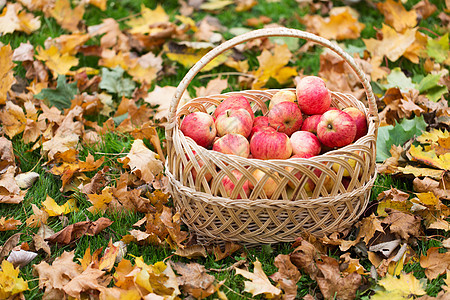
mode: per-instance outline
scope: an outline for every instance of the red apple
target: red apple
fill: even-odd
[[[366,117],[364,113],[358,109],[354,107],[349,107],[342,110],[347,113],[352,117],[355,122],[357,130],[356,132],[355,141],[362,137],[366,135],[368,131],[367,121]]]
[[[292,153],[292,148],[291,143],[288,136],[284,133],[270,130],[263,130],[254,134],[250,142],[250,150],[252,154],[253,158],[262,159],[266,160],[269,159],[286,159],[290,157]]]
[[[294,155],[299,155],[303,156],[308,155],[314,156],[319,154],[321,150],[321,146],[320,142],[316,136],[312,133],[307,131],[298,131],[294,132],[290,138]]]
[[[320,77],[314,76],[306,76],[299,81],[296,87],[297,96],[298,104],[302,112],[309,115],[323,114],[325,112],[329,109],[331,102],[331,96],[330,92],[326,87],[325,82]]]
[[[215,124],[217,131],[218,136],[223,136],[229,133],[234,133],[243,135],[246,139],[248,137],[252,128],[253,120],[249,113],[244,109],[230,109],[226,110],[217,117]]]
[[[235,190],[235,183],[227,176],[225,176],[222,180],[222,185],[224,186],[226,193],[226,197],[231,197],[231,193],[232,195],[234,188]],[[245,181],[242,186],[242,187],[237,196],[236,199],[242,199],[243,194],[247,198],[250,194],[249,182],[250,181],[246,180]],[[236,184],[241,179],[242,175],[243,174],[236,170],[233,170],[232,173],[236,179]]]
[[[260,126],[270,126],[269,124],[269,120],[267,116],[259,116],[255,118],[254,117],[253,123],[253,127]]]
[[[270,101],[269,108],[270,111],[273,107],[275,105],[282,102],[291,102],[295,103],[297,99],[295,92],[288,90],[283,90],[279,91],[273,95]]]
[[[278,179],[278,182],[282,180],[280,178],[278,174],[279,173],[274,172],[271,177],[270,175],[265,182],[262,188],[267,198],[270,199],[276,190],[278,186],[277,182],[274,178]],[[253,175],[258,183],[262,181],[263,177],[267,174],[263,171],[258,169],[253,172]],[[252,191],[256,187],[251,183],[253,182],[249,181],[249,186]]]
[[[215,110],[214,115],[217,118],[220,114],[229,109],[243,109],[247,110],[252,118],[253,119],[254,118],[254,114],[250,104],[248,100],[244,96],[238,95],[234,95],[229,97],[219,104]]]
[[[321,143],[329,147],[342,147],[348,145],[353,142],[356,134],[356,125],[353,119],[350,115],[345,112],[338,110],[331,110],[326,112],[322,115],[321,119],[317,127],[317,135]]]
[[[282,102],[273,106],[267,115],[269,120],[270,126],[278,130],[277,131],[285,133],[289,136],[293,133],[301,128],[303,120],[301,111],[297,104],[292,102]]]
[[[250,141],[251,139],[255,133],[265,130],[276,131],[275,129],[269,126],[263,125],[259,126],[257,126],[253,127],[248,138]]]
[[[247,158],[249,154],[249,143],[247,139],[243,136],[239,134],[227,134],[215,141],[213,145],[213,150],[226,154],[236,155]]]
[[[194,112],[184,117],[181,124],[180,128],[184,135],[191,138],[200,146],[207,148],[211,145],[216,135],[216,128],[212,116],[208,114],[201,112]]]
[[[310,132],[314,134],[317,134],[317,125],[320,121],[320,119],[322,115],[311,115],[304,120],[301,129],[302,131],[306,131]]]

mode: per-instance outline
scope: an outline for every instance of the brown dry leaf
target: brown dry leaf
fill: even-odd
[[[228,81],[225,79],[221,79],[220,76],[215,79],[209,81],[206,87],[195,87],[197,97],[203,97],[216,94],[219,94],[228,87]]]
[[[34,270],[39,277],[39,288],[44,290],[43,299],[64,299],[64,294],[63,290],[64,286],[81,273],[83,270],[81,266],[73,262],[74,252],[71,252],[65,252],[60,256],[56,258],[54,262],[50,266],[47,262],[43,261],[37,265],[34,265]]]
[[[26,123],[26,117],[21,107],[15,104],[10,101],[6,101],[6,105],[0,112],[0,121],[2,124],[2,128],[5,133],[11,138],[24,131]]]
[[[177,280],[179,284],[183,289],[183,290],[196,298],[202,299],[207,297],[213,294],[216,290],[214,285],[215,277],[208,274],[204,266],[196,263],[185,264],[180,262],[170,262],[170,264],[177,273],[181,275]]]
[[[447,187],[440,187],[440,183],[439,182],[427,177],[423,178],[425,179],[414,178],[413,183],[414,191],[419,192],[431,192],[439,198],[441,199],[450,200],[450,189]]]
[[[105,281],[101,277],[106,273],[98,269],[92,268],[90,266],[80,274],[73,278],[71,281],[64,285],[63,290],[66,294],[79,300],[81,297],[80,293],[85,292],[93,293],[93,291],[100,291],[106,288],[106,284],[104,285],[99,282]]]
[[[16,230],[18,225],[19,226],[22,225],[22,222],[11,217],[11,218],[6,219],[6,217],[2,216],[0,219],[0,231]]]
[[[148,94],[143,100],[153,106],[159,106],[156,108],[156,112],[153,116],[154,119],[160,119],[167,116],[171,101],[176,91],[176,87],[172,86],[168,86],[162,87],[156,85],[153,91]],[[188,93],[184,92],[181,98],[179,106],[180,107],[186,102],[187,102],[191,99]]]
[[[241,245],[230,242],[226,242],[224,251],[223,253],[220,247],[221,246],[215,246],[213,250],[213,252],[215,257],[215,261],[219,261],[229,256],[230,256],[235,252],[241,249],[242,247]]]
[[[14,74],[13,69],[16,65],[13,61],[13,53],[12,49],[10,45],[6,45],[0,48],[0,67],[1,65],[0,72],[0,105],[5,104],[7,99],[7,94],[11,87],[15,82]],[[2,28],[1,24],[0,28]]]
[[[189,259],[203,257],[207,257],[206,251],[204,247],[201,245],[191,245],[193,246],[189,246],[182,248],[177,248],[174,254],[179,256],[188,258]]]
[[[289,255],[280,254],[275,257],[274,264],[278,269],[278,272],[277,272],[268,277],[278,283],[284,292],[284,296],[283,299],[288,300],[292,300],[296,298],[297,294],[297,282],[301,279],[301,274],[296,266],[292,264],[291,260]]]
[[[318,250],[310,243],[304,239],[300,239],[300,244],[290,255],[290,259],[292,263],[305,272],[312,278],[314,279],[319,271],[315,262],[315,260],[321,256]]]
[[[253,273],[239,268],[235,268],[236,275],[241,275],[246,278],[252,281],[244,281],[245,287],[244,291],[250,293],[254,296],[261,294],[263,294],[268,298],[272,298],[281,294],[281,290],[272,285],[267,276],[262,269],[262,266],[258,259],[254,263],[254,269]]]
[[[340,262],[341,268],[340,266],[341,271],[346,265],[348,267],[342,271],[342,272],[344,276],[355,272],[362,275],[366,275],[368,274],[362,265],[360,264],[359,259],[354,259],[350,257],[350,253],[348,252],[340,256]]]
[[[78,26],[82,19],[85,11],[84,6],[82,3],[77,6],[73,9],[71,8],[71,4],[69,0],[58,0],[55,4],[49,11],[50,16],[52,16],[61,27],[71,32],[76,32],[80,30]]]
[[[171,208],[164,206],[161,214],[160,217],[161,222],[164,224],[167,230],[172,241],[176,243],[178,247],[184,248],[182,247],[184,247],[181,243],[185,240],[186,240],[188,236],[188,232],[182,231],[181,232],[181,227],[180,212],[177,212],[172,218],[172,212]]]
[[[381,222],[384,224],[388,224],[391,232],[399,235],[403,240],[407,240],[411,237],[415,237],[419,236],[420,232],[421,223],[421,219],[420,217],[394,210],[389,209],[385,211],[388,212],[388,216]]]
[[[50,247],[43,237],[37,234],[33,236],[33,241],[36,252],[42,249],[48,256],[49,258],[51,255],[51,251]]]
[[[325,18],[318,15],[308,15],[303,18],[303,22],[307,27],[307,31],[317,34],[327,39],[335,40],[352,39],[359,38],[361,32],[366,26],[362,23],[358,22],[357,16],[355,16],[356,12],[349,7],[339,7],[331,9],[329,17]]]
[[[115,50],[122,51],[129,51],[130,47],[128,38],[121,30],[117,21],[111,18],[106,18],[108,19],[104,19],[102,23],[97,25],[88,27],[88,30],[91,35],[103,35],[100,39],[100,44],[103,49],[114,47]]]
[[[60,245],[66,245],[71,243],[77,240],[84,235],[90,235],[92,236],[97,234],[104,229],[112,224],[114,222],[106,218],[102,217],[95,221],[88,221],[78,222],[74,224],[68,226],[60,231],[49,237],[45,239],[47,241],[53,244],[57,243]]]
[[[297,75],[297,71],[294,67],[290,67],[286,66],[293,55],[286,45],[280,45],[276,44],[272,54],[269,50],[265,49],[262,51],[261,55],[257,57],[259,64],[259,68],[251,73],[256,77],[252,85],[252,89],[260,89],[265,86],[265,85],[270,78],[276,79],[278,83],[282,85],[288,83],[292,78],[292,77]]]
[[[432,247],[427,250],[426,256],[420,256],[420,266],[425,269],[425,274],[428,279],[432,280],[436,278],[440,275],[445,273],[448,268],[449,270],[450,264],[450,252],[440,253],[439,251],[440,247]]]
[[[416,12],[419,19],[420,18],[422,20],[427,18],[433,14],[436,11],[437,7],[433,4],[428,1],[430,0],[423,0],[414,5],[413,8]]]
[[[10,166],[15,166],[15,157],[13,149],[12,142],[6,138],[2,136],[1,138],[0,136],[0,174],[5,172]]]
[[[377,199],[381,202],[378,203],[377,212],[378,216],[386,217],[388,215],[385,209],[389,209],[404,212],[409,212],[412,204],[409,200],[409,194],[400,191],[392,187],[391,190],[385,191],[379,194]]]
[[[143,141],[138,139],[133,142],[130,151],[127,156],[117,160],[125,166],[130,168],[132,173],[136,174],[141,179],[148,183],[152,182],[156,175],[163,171],[163,165],[161,160],[157,159],[157,154],[146,147]]]
[[[33,215],[27,218],[26,223],[28,227],[33,228],[41,227],[43,224],[47,224],[48,216],[49,218],[49,213],[44,210],[39,209],[35,204],[31,204]]]
[[[70,149],[75,149],[79,140],[79,139],[83,132],[83,123],[77,120],[82,118],[83,109],[79,106],[76,106],[70,110],[64,118],[60,126],[56,131],[54,136],[49,140],[42,144],[42,151],[47,155],[49,160],[53,159],[55,154],[59,152],[64,152]]]
[[[384,24],[383,25],[381,31],[382,36],[383,36],[382,40],[370,39],[363,39],[366,46],[372,57],[382,57],[386,56],[389,60],[393,61],[397,61],[414,42],[416,38],[416,29],[406,29],[403,33],[399,33],[392,28]]]
[[[398,161],[400,158],[403,151],[403,147],[402,146],[392,145],[390,151],[391,157],[390,157],[384,161],[381,165],[378,165],[378,172],[382,174],[394,174],[398,172]]]
[[[414,28],[417,24],[417,14],[415,10],[407,11],[404,7],[400,1],[396,2],[393,0],[387,0],[386,2],[377,4],[377,7],[384,16],[385,18],[385,23],[390,26],[394,28],[397,32],[401,33],[408,28]]]
[[[357,289],[358,289],[362,282],[362,276],[357,273],[351,273],[346,276],[342,276],[339,268],[339,264],[337,260],[330,257],[324,256],[321,261],[316,261],[317,267],[320,271],[319,275],[316,278],[319,287],[325,299],[330,299],[334,297],[338,299],[344,299],[342,300],[351,299],[355,299]]]
[[[81,189],[82,192],[87,195],[92,194],[99,194],[103,189],[110,181],[110,177],[106,174],[111,170],[109,166],[104,166],[101,170],[96,173],[91,179],[89,183],[83,185]]]
[[[38,53],[35,57],[40,60],[44,61],[46,66],[52,71],[55,77],[59,74],[64,75],[68,74],[71,68],[78,65],[79,59],[74,56],[72,56],[68,53],[62,54],[58,48],[54,45],[47,49],[44,50],[41,46],[37,46],[37,53]]]
[[[1,175],[0,176],[0,195],[6,196],[11,195],[17,195],[20,193],[20,189],[15,180],[15,169],[17,169],[13,166],[9,166],[6,172]],[[7,203],[9,202],[5,202],[2,198],[1,203]]]

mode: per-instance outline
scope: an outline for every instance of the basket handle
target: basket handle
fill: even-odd
[[[304,31],[282,27],[275,28],[267,28],[251,31],[233,38],[212,49],[199,60],[188,72],[179,84],[171,101],[168,119],[168,124],[172,124],[172,126],[168,126],[166,134],[171,133],[177,108],[182,95],[185,91],[192,80],[198,73],[198,72],[217,56],[239,44],[255,39],[265,37],[279,36],[288,37],[296,37],[311,41],[326,47],[332,50],[347,62],[356,74],[364,87],[368,102],[368,113],[374,120],[377,127],[379,123],[379,118],[375,98],[370,84],[364,73],[356,64],[352,57],[339,47],[326,39]]]

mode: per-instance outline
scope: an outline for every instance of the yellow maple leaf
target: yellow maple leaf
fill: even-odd
[[[127,70],[129,66],[130,63],[135,64],[136,59],[131,59],[130,56],[130,52],[124,53],[121,51],[116,52],[116,51],[109,49],[104,49],[101,54],[101,58],[99,61],[99,65],[102,66],[113,69],[118,66],[120,66],[123,70]]]
[[[241,275],[248,279],[252,281],[244,281],[245,287],[244,291],[250,293],[254,296],[261,294],[265,294],[267,298],[273,298],[273,297],[281,294],[281,290],[278,288],[272,285],[268,278],[262,269],[262,266],[258,259],[254,263],[254,272],[252,273],[248,271],[242,269],[236,268],[235,269],[237,275]]]
[[[90,34],[75,33],[74,34],[68,35],[61,35],[51,40],[51,45],[55,45],[59,50],[60,53],[63,54],[67,53],[70,55],[75,55],[77,52],[79,47],[81,46],[92,37],[91,36]]]
[[[388,274],[383,278],[378,281],[378,284],[385,289],[378,291],[370,298],[374,300],[389,299],[411,299],[411,295],[425,295],[426,293],[425,289],[426,285],[426,281],[422,279],[420,280],[416,279],[412,273],[405,274],[403,271],[398,278],[389,274]]]
[[[61,55],[61,54],[56,46],[52,46],[48,49],[44,50],[41,46],[38,46],[37,49],[38,54],[35,57],[40,60],[45,61],[46,66],[53,72],[55,77],[57,77],[57,74],[66,75],[70,70],[73,66],[77,66],[80,60],[74,56],[72,56],[67,53]]]
[[[28,282],[18,276],[20,271],[19,268],[14,268],[13,264],[7,261],[8,260],[3,260],[1,265],[0,276],[0,299],[6,299],[12,296],[22,292],[28,290]]]
[[[4,132],[11,138],[20,133],[24,131],[27,121],[26,117],[21,107],[15,104],[8,100],[4,109],[0,113],[0,123],[2,123],[2,127]]]
[[[11,47],[9,44],[0,48],[0,101],[0,105],[5,104],[7,99],[7,93],[15,81],[13,69],[15,67],[15,63],[12,62],[13,52]],[[1,29],[1,24],[0,27]]]
[[[20,30],[26,32],[24,33],[30,34],[35,31],[39,29],[41,25],[41,22],[39,18],[40,17],[36,17],[32,14],[25,11],[21,11],[18,15]]]
[[[72,10],[71,4],[69,0],[57,0],[53,8],[49,12],[50,16],[52,16],[61,27],[71,32],[78,32],[78,25],[82,19],[85,11],[84,6],[82,3],[73,9]]]
[[[92,5],[97,7],[103,11],[107,10],[106,9],[106,4],[107,0],[86,0],[86,2]]]
[[[130,28],[131,26],[130,33],[134,34],[138,33],[145,34],[153,33],[152,32],[159,29],[152,29],[149,25],[162,22],[169,22],[169,17],[163,8],[160,4],[153,10],[149,9],[142,4],[141,7],[141,16],[133,18],[126,22],[126,23]]]
[[[418,31],[416,31],[415,37],[415,41],[407,48],[403,55],[405,57],[415,64],[419,64],[419,58],[422,58],[427,57],[426,49],[427,49],[428,36]]]
[[[408,28],[414,28],[417,24],[417,14],[415,10],[407,11],[404,7],[400,1],[396,2],[392,0],[388,0],[383,3],[378,3],[377,6],[380,11],[385,17],[385,23],[391,26],[398,32],[402,32]]]
[[[355,39],[360,37],[360,33],[366,26],[362,23],[358,22],[358,20],[355,16],[355,12],[348,7],[341,7],[337,9],[332,9],[328,18],[324,18],[318,15],[309,15],[304,17],[304,22],[307,27],[307,30],[319,35],[327,39],[341,40],[346,39]]]
[[[403,33],[399,33],[389,26],[383,23],[382,27],[381,32],[383,36],[383,40],[372,39],[363,39],[366,46],[372,57],[376,56],[381,57],[386,56],[389,60],[394,61],[398,60],[416,40],[416,33],[417,29],[406,29]]]
[[[56,203],[54,199],[47,195],[46,199],[43,203],[42,201],[43,208],[49,215],[50,216],[58,216],[63,214],[67,214],[74,211],[78,211],[78,209],[76,205],[76,200],[72,198],[68,200],[65,204],[61,205],[61,206]]]
[[[138,58],[133,66],[129,66],[126,71],[133,77],[133,80],[143,83],[144,82],[151,83],[155,79],[157,74],[162,68],[162,57],[157,57],[151,52],[150,52]]]
[[[275,45],[273,54],[265,49],[257,59],[259,63],[259,68],[255,71],[253,71],[253,75],[255,76],[255,80],[252,85],[252,89],[259,89],[263,87],[267,82],[270,78],[274,78],[281,84],[286,84],[293,76],[297,75],[297,70],[293,67],[288,67],[286,66],[292,56],[292,54],[286,45],[279,45]]]

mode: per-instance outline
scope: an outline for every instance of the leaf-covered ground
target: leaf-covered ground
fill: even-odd
[[[449,299],[450,261],[449,217],[450,153],[448,90],[450,86],[449,64],[450,1],[436,0],[375,1],[283,0],[215,0],[165,1],[159,5],[153,1],[61,0],[0,1],[0,263],[0,298],[53,299],[81,298],[106,299],[246,298],[365,299]],[[213,47],[230,38],[254,29],[275,26],[303,29],[334,41],[350,54],[370,79],[376,96],[381,123],[378,131],[377,156],[379,176],[373,188],[369,207],[352,229],[320,238],[305,235],[292,244],[264,245],[254,250],[229,243],[223,247],[198,245],[173,208],[164,173],[165,142],[164,127],[170,100],[177,85],[192,65]],[[318,75],[325,79],[328,89],[351,94],[365,102],[363,87],[342,60],[317,45],[291,38],[265,38],[252,41],[225,53],[204,68],[189,86],[185,99],[238,90],[294,87],[297,79],[305,75]]]

